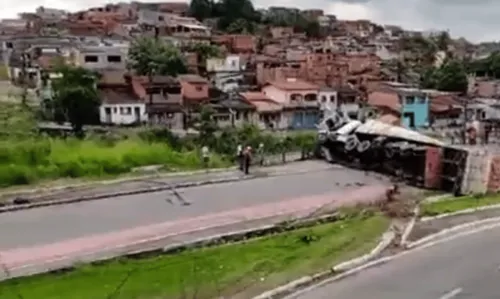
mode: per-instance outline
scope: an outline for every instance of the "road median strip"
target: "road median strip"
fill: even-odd
[[[59,298],[72,299],[105,298],[127,277],[127,281],[119,291],[119,298],[176,298],[184,293],[191,295],[198,293],[200,298],[229,297],[240,294],[250,294],[243,297],[249,298],[265,290],[294,279],[302,274],[314,273],[328,266],[351,258],[370,250],[375,242],[388,227],[389,220],[379,214],[367,213],[343,216],[335,215],[330,218],[304,220],[293,225],[283,224],[236,232],[229,235],[211,237],[186,244],[179,244],[146,253],[142,252],[131,253],[128,257],[87,265],[80,265],[57,274],[46,274],[8,280],[0,283],[6,297],[15,296],[18,290],[24,299],[39,298]],[[44,287],[50,280],[51,288]],[[17,284],[23,284],[22,289],[17,289]]]
[[[445,214],[451,214],[465,210],[473,212],[476,210],[486,209],[490,206],[496,206],[500,205],[500,194],[480,194],[476,195],[470,195],[466,196],[456,197],[449,196],[436,201],[429,202],[425,201],[421,204],[421,216],[426,217],[432,217]]]

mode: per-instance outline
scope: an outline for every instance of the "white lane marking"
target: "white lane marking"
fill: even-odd
[[[459,294],[462,293],[463,289],[461,288],[457,288],[447,293],[441,297],[439,298],[442,299],[451,299],[455,297]]]

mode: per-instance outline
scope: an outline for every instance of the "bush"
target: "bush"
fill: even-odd
[[[82,140],[70,139],[66,140],[43,138],[35,138],[27,140],[5,140],[0,142],[0,186],[6,186],[32,183],[41,179],[52,179],[66,177],[96,177],[121,174],[131,171],[135,167],[157,164],[162,164],[168,169],[193,169],[202,167],[199,151],[174,150],[167,143],[153,142],[132,139],[110,143],[106,141]],[[228,163],[215,154],[211,159],[211,167],[223,167]]]

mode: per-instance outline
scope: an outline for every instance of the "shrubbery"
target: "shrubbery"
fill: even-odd
[[[206,145],[210,148],[212,152],[231,158],[235,155],[238,144],[245,146],[250,146],[255,149],[261,142],[264,146],[264,150],[266,154],[277,154],[285,152],[294,152],[301,151],[310,153],[314,151],[316,144],[316,133],[312,132],[308,133],[301,132],[283,133],[279,133],[263,132],[256,127],[251,125],[247,125],[240,128],[226,128],[219,130],[210,137],[199,138],[198,136],[188,136],[180,138],[174,135],[166,129],[154,129],[142,132],[138,135],[145,140],[151,142],[168,142],[174,149],[194,150]]]
[[[198,168],[202,165],[198,151],[175,150],[165,142],[148,142],[134,139],[114,142],[113,143],[102,141],[70,139],[66,140],[47,138],[37,138],[26,140],[5,140],[0,142],[0,186],[6,186],[32,183],[42,179],[53,179],[65,177],[95,177],[119,174],[129,172],[135,167],[156,164],[163,164],[166,168],[179,169],[193,169]],[[223,161],[220,156],[214,155],[211,160],[211,167],[220,167],[227,166],[227,162]]]
[[[178,137],[163,128],[139,133],[140,138],[131,138],[124,140],[120,138],[95,138],[83,140],[73,139],[39,138],[34,137],[20,139],[10,138],[0,141],[0,187],[33,183],[45,179],[112,176],[129,172],[135,167],[158,164],[162,164],[168,169],[196,169],[202,166],[199,149],[203,145],[196,136]],[[287,135],[279,135],[262,132],[250,125],[239,129],[225,129],[217,133],[208,145],[212,153],[209,167],[221,167],[228,166],[233,158],[238,144],[249,145],[256,148],[260,142],[264,144],[266,154],[276,154],[285,152],[300,151],[310,152],[314,149],[315,141],[315,135],[311,133],[299,133]]]

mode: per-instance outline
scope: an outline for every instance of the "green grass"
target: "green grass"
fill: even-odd
[[[426,216],[433,216],[441,214],[451,213],[463,210],[485,206],[500,204],[500,194],[488,194],[483,196],[474,196],[452,197],[433,202],[424,202],[421,207],[421,215]]]
[[[0,283],[0,299],[20,299],[17,289],[23,299],[105,299],[128,275],[129,278],[114,299],[160,299],[195,298],[199,299],[218,298],[248,298],[268,289],[305,275],[328,269],[338,263],[365,253],[375,246],[379,237],[388,228],[389,220],[379,215],[370,216],[356,216],[349,219],[251,240],[245,242],[188,251],[177,254],[137,260],[124,259],[93,266],[82,266],[73,271],[62,274],[48,274],[12,280]]]
[[[0,186],[5,187],[9,186],[29,184],[48,179],[96,177],[108,177],[130,172],[132,168],[146,165],[161,164],[170,169],[195,169],[201,167],[200,154],[195,151],[175,151],[166,143],[145,142],[137,139],[113,142],[109,142],[94,140],[76,140],[70,139],[66,140],[47,138],[29,138],[15,139],[11,138],[0,141]],[[219,157],[213,154],[209,167],[222,167],[228,164]]]

